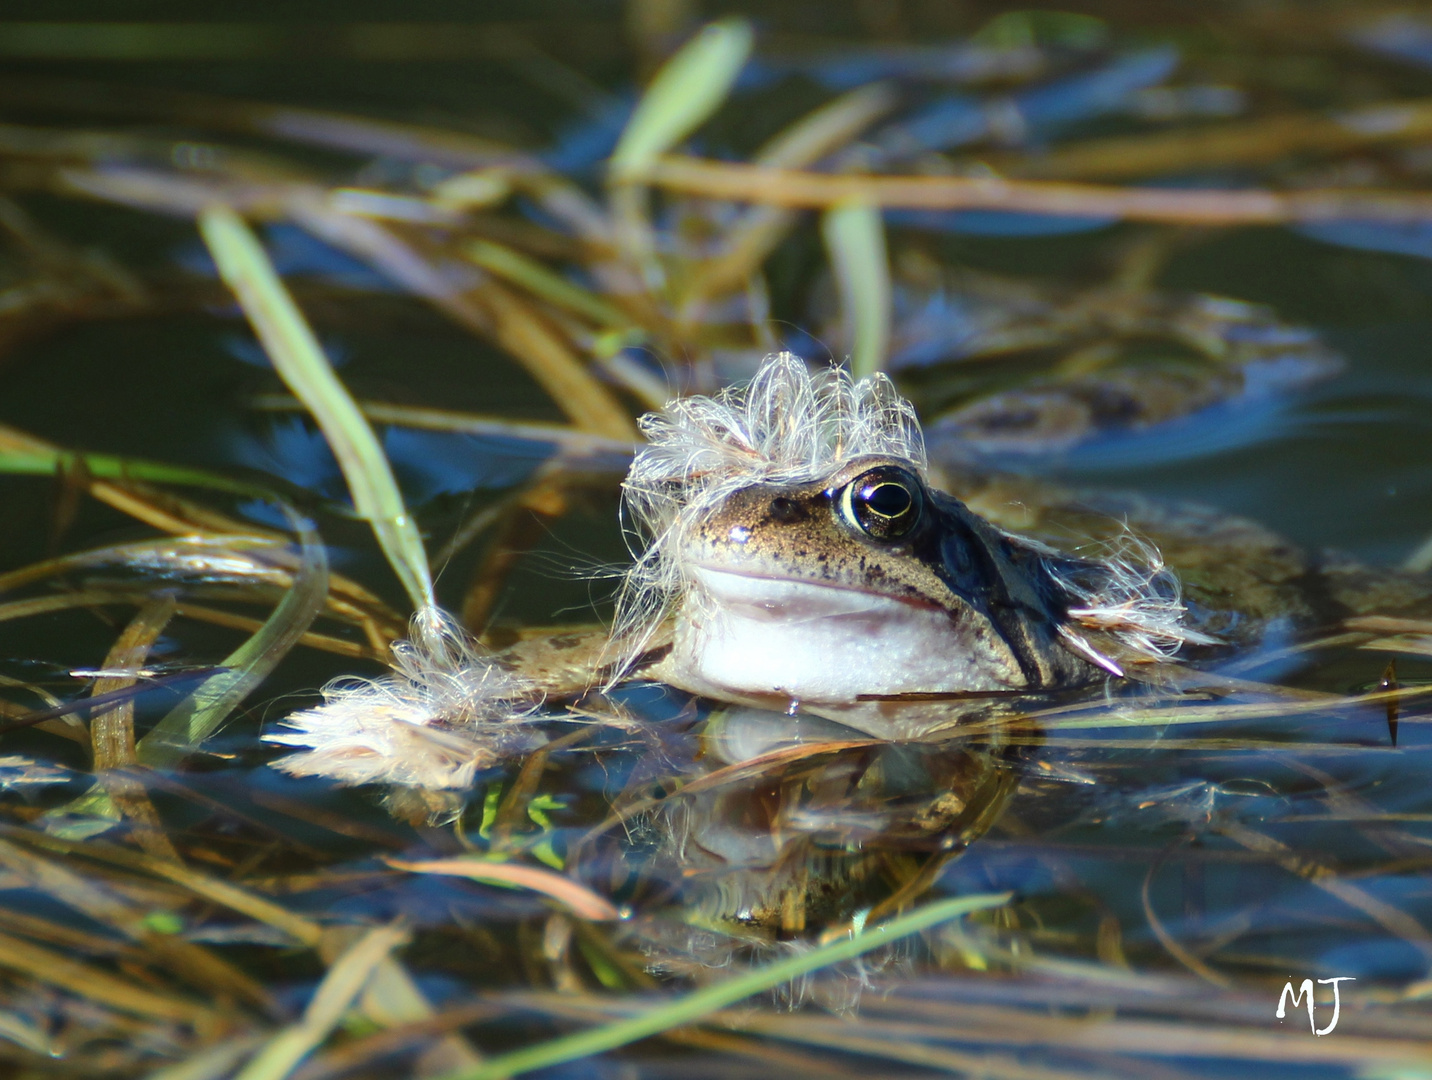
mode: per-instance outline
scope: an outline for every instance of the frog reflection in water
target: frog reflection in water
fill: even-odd
[[[624,602],[626,635],[642,647],[665,609],[675,611],[670,650],[644,673],[696,693],[784,710],[809,709],[882,737],[916,734],[889,704],[922,700],[986,704],[992,698],[1081,687],[1123,673],[1122,658],[1148,662],[1201,635],[1182,627],[1177,585],[1152,555],[1145,565],[1129,559],[1079,560],[1002,531],[926,483],[923,445],[911,410],[882,376],[856,383],[839,370],[813,377],[800,360],[785,354],[768,362],[749,388],[714,398],[686,398],[645,423],[650,443],[637,457],[625,486],[629,507],[653,538],[637,561]]]

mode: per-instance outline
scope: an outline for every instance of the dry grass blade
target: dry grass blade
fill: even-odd
[[[425,254],[382,225],[341,215],[311,201],[295,201],[288,207],[290,215],[312,233],[373,265],[390,279],[431,302],[458,323],[479,334],[494,339],[520,361],[557,404],[582,429],[618,439],[636,440],[635,428],[627,414],[605,386],[598,382],[556,333],[495,281],[487,282],[476,297],[463,292],[470,282],[456,282]],[[492,295],[499,294],[494,306]]]
[[[494,337],[505,349],[523,361],[529,371],[558,406],[581,428],[610,439],[635,442],[638,437],[634,423],[603,385],[599,384],[559,334],[515,294],[493,280],[480,287],[479,295],[495,322]]]
[[[181,938],[153,931],[146,920],[161,904],[172,905],[175,901],[151,899],[146,907],[123,896],[96,877],[88,877],[75,868],[30,852],[10,843],[0,842],[0,864],[50,898],[112,929],[144,947],[150,961],[183,978],[189,985],[213,993],[231,994],[266,1011],[273,1009],[270,997],[257,982],[215,954]],[[183,871],[181,865],[169,859],[137,854],[132,857]],[[43,834],[16,832],[16,839],[27,840]]]
[[[354,658],[365,658],[377,661],[385,661],[388,656],[387,650],[308,630],[300,636],[296,644],[337,655]],[[185,601],[176,608],[176,614],[196,621],[238,630],[253,634],[262,629],[264,621]]]
[[[526,290],[538,298],[590,320],[600,326],[613,328],[627,326],[632,320],[619,307],[567,280],[540,263],[504,245],[486,239],[473,239],[462,245],[462,253],[475,264]]]
[[[858,88],[820,107],[785,130],[758,151],[752,162],[768,167],[803,168],[839,150],[893,106],[899,98],[893,88],[883,83]],[[722,252],[696,265],[680,305],[683,325],[692,322],[701,302],[726,290],[744,285],[795,223],[795,212],[761,205],[749,208],[729,231]]]
[[[1293,849],[1272,837],[1236,822],[1226,821],[1218,824],[1217,831],[1246,848],[1267,855],[1288,871],[1306,879],[1319,888],[1368,916],[1391,934],[1402,940],[1432,962],[1432,933],[1415,918],[1401,909],[1378,898],[1354,883],[1339,876],[1316,857],[1301,856]]]
[[[0,575],[0,595],[46,579],[107,568],[163,574],[180,580],[195,577],[234,581],[236,587],[247,590],[262,584],[287,591],[293,587],[294,573],[302,567],[303,553],[290,553],[277,537],[238,535],[195,535],[195,526],[178,528],[179,536],[86,550],[42,561]],[[330,595],[325,599],[330,614],[362,627],[372,643],[371,654],[387,657],[386,644],[406,632],[406,625],[398,615],[360,585],[340,575],[329,574]],[[207,608],[185,601],[179,611],[200,620],[254,632],[263,624],[250,618]],[[365,655],[360,647],[306,632],[300,641],[347,655]],[[53,597],[37,597],[35,601],[54,601]]]
[[[520,887],[541,893],[560,903],[577,917],[597,921],[607,921],[622,918],[621,912],[609,901],[569,878],[550,871],[534,867],[463,858],[411,862],[385,858],[386,863],[396,869],[412,872],[456,876],[476,881]]]
[[[282,283],[258,240],[239,216],[226,206],[214,204],[200,214],[200,229],[226,283],[232,288],[281,377],[309,408],[340,464],[359,515],[367,519],[416,609],[433,604],[431,576],[420,534],[406,507],[381,446],[324,355],[316,337]]]
[[[1162,1058],[1225,1059],[1242,1062],[1322,1062],[1364,1067],[1377,1063],[1423,1066],[1432,1061],[1427,1042],[1413,1038],[1361,1037],[1348,1033],[1340,1039],[1308,1039],[1307,1034],[1297,1035],[1218,1024],[1196,1024],[1052,1015],[1049,1010],[945,1007],[927,1022],[879,1021],[864,1052],[878,1058],[886,1052],[899,1061],[903,1048],[914,1043],[956,1040],[962,1043],[1004,1044],[1013,1047],[1052,1047],[1064,1053],[1083,1051]],[[847,1018],[769,1013],[730,1017],[727,1021],[733,1028],[816,1045],[852,1034],[852,1022]]]
[[[1184,724],[1231,723],[1256,720],[1280,720],[1372,706],[1384,706],[1390,701],[1403,703],[1432,694],[1432,687],[1411,687],[1350,696],[1320,695],[1305,701],[1291,695],[1267,701],[1180,705],[1175,698],[1164,708],[1123,708],[1118,704],[1091,710],[1087,705],[1063,706],[1028,714],[1022,719],[1032,722],[1041,732],[1048,731],[1117,728],[1156,728]],[[993,722],[981,720],[960,727],[959,735],[966,736],[1006,730],[1008,721]]]
[[[625,439],[615,439],[560,424],[513,420],[441,409],[360,400],[360,407],[368,418],[376,422],[428,430],[443,431],[551,444],[568,457],[611,457],[618,475],[624,475],[630,456],[639,444]],[[276,411],[290,411],[303,408],[295,399],[280,395],[260,395],[251,400],[255,408]]]
[[[185,998],[159,993],[63,954],[5,934],[0,934],[0,967],[24,974],[125,1013],[215,1028],[221,1024],[220,1015],[203,1004]]]
[[[989,163],[1001,173],[1018,177],[1059,179],[1120,178],[1270,162],[1287,155],[1314,152],[1337,154],[1371,144],[1417,142],[1432,134],[1432,102],[1424,99],[1371,105],[1334,116],[1310,114],[1287,114],[1195,129],[1084,141],[1013,159],[996,156]]]
[[[108,709],[95,711],[90,726],[95,768],[99,783],[117,808],[135,824],[135,838],[143,849],[153,856],[178,862],[179,858],[142,783],[135,777],[123,771],[137,763],[134,730],[134,705],[132,699]],[[138,669],[144,664],[152,647],[175,613],[176,607],[172,595],[163,594],[152,599],[136,614],[107,655],[104,666],[108,670]],[[136,685],[137,676],[127,675],[97,679],[92,689],[92,696],[111,694]]]
[[[653,186],[710,198],[797,208],[828,208],[855,200],[882,207],[940,210],[995,210],[1020,213],[1213,226],[1265,225],[1353,220],[1398,223],[1432,221],[1432,195],[1352,189],[1314,189],[1284,192],[1262,189],[1227,190],[1132,187],[1016,180],[988,177],[827,174],[669,156],[651,164],[644,176]]]
[[[142,596],[137,592],[87,590],[59,595],[43,596],[0,604],[0,622],[81,607],[94,607],[113,604],[138,604],[142,602]]]
[[[283,1080],[304,1057],[323,1042],[362,992],[380,963],[408,939],[407,931],[400,927],[388,926],[371,929],[339,957],[320,984],[300,1021],[275,1036],[238,1075],[237,1080]]]
[[[365,1017],[381,1027],[390,1028],[420,1024],[432,1020],[436,1013],[409,973],[397,958],[388,955],[377,965],[359,1004]],[[453,1032],[444,1035],[424,1052],[419,1071],[424,1076],[472,1068],[481,1060],[480,1056],[460,1033]],[[328,959],[328,943],[340,937],[343,931],[336,929],[325,934],[325,947],[319,951]]]
[[[8,1012],[0,1012],[0,1037],[25,1049],[47,1058],[56,1058],[62,1053],[39,1028]]]
[[[176,885],[191,894],[285,932],[300,944],[316,949],[322,938],[322,930],[319,925],[243,888],[196,871],[186,865],[155,859],[148,855],[101,843],[71,841],[24,829],[0,827],[11,840],[73,856],[81,856],[144,873]]]

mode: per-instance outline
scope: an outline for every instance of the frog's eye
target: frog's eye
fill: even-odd
[[[843,488],[839,496],[839,512],[845,521],[872,539],[890,541],[902,539],[915,529],[921,518],[923,501],[921,484],[917,478],[904,469],[888,466],[873,469],[861,475]]]

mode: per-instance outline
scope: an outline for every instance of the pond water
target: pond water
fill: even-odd
[[[1432,161],[1432,22],[1368,4],[1088,4],[1048,13],[977,1],[723,4],[525,4],[521,19],[428,2],[393,17],[387,6],[250,8],[204,23],[183,5],[147,4],[144,23],[112,24],[109,8],[16,3],[0,25],[0,742],[0,1060],[18,1076],[495,1076],[542,1065],[553,1075],[1282,1076],[1424,1077],[1432,1073],[1432,825],[1426,709],[1432,630],[1432,206],[1358,217],[1358,198],[1424,191]],[[816,709],[784,716],[638,679],[590,694],[552,682],[530,744],[465,764],[464,784],[428,790],[285,775],[261,740],[337,675],[379,676],[412,608],[317,428],[302,418],[195,229],[195,213],[223,201],[249,218],[348,390],[369,412],[432,559],[438,600],[493,649],[607,622],[628,552],[618,502],[636,418],[666,389],[713,393],[783,348],[817,364],[861,349],[860,291],[892,289],[889,369],[922,414],[938,479],[999,525],[1064,544],[1132,529],[1163,545],[1197,612],[1227,609],[1222,645],[1191,649],[1187,678],[1112,680],[1098,694],[1023,700],[924,741],[873,740]],[[830,216],[801,209],[723,286],[697,287],[760,211],[668,187],[645,197],[649,250],[632,241],[605,166],[651,73],[707,19],[747,16],[756,45],[729,97],[680,146],[712,164],[745,162],[812,110],[882,80],[890,101],[787,168],[1188,189],[1338,193],[1345,210],[1278,225],[910,208],[871,214],[889,269],[850,287]],[[878,950],[782,979],[589,1057],[488,1058],[636,1015],[943,900],[1011,895]],[[316,580],[277,499],[311,517],[333,576],[309,635],[268,671],[240,648]],[[169,757],[142,739],[203,684],[239,669],[253,677],[213,731]],[[1339,1022],[1321,1039],[1274,1015],[1284,982],[1342,977]],[[396,937],[356,975],[334,960],[390,924]],[[569,357],[598,405],[550,391]],[[1315,1024],[1334,1019],[1324,986]]]

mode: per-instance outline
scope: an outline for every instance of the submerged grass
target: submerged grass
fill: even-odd
[[[697,1021],[735,1002],[763,993],[815,971],[857,957],[895,941],[972,912],[999,907],[1012,899],[1008,893],[964,897],[931,903],[889,922],[854,930],[849,937],[726,980],[629,1019],[499,1056],[468,1072],[451,1074],[443,1080],[498,1080],[593,1055]]]
[[[173,767],[198,749],[244,699],[261,685],[308,630],[322,608],[329,591],[327,552],[315,533],[295,518],[302,560],[283,598],[256,632],[220,664],[220,669],[156,724],[135,746],[140,762],[155,768]]]

